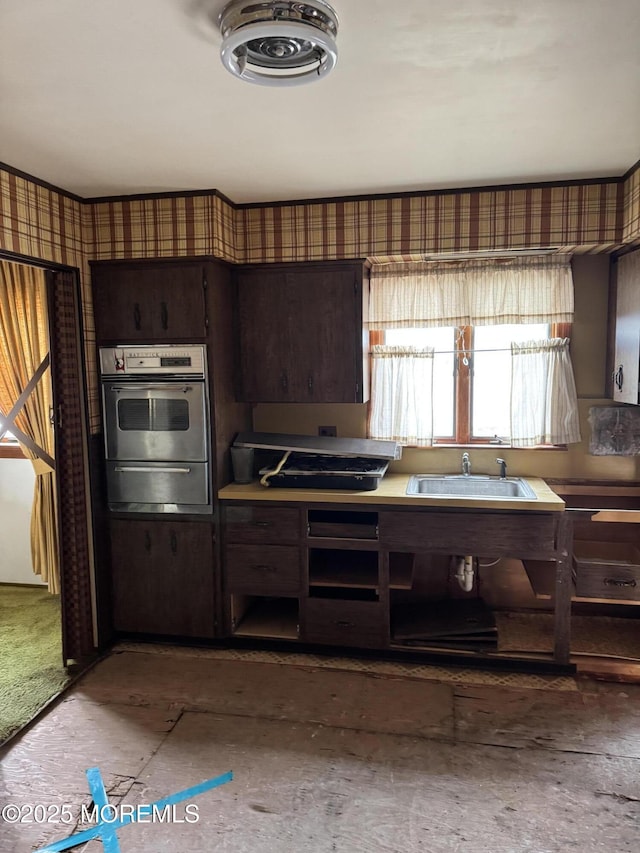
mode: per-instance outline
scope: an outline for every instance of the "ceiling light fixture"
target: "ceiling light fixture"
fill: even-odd
[[[231,73],[245,81],[268,86],[289,86],[302,84],[325,77],[335,66],[337,59],[336,39],[338,28],[338,20],[335,11],[325,0],[307,0],[301,3],[290,0],[272,0],[268,2],[252,2],[248,0],[232,0],[220,14],[219,25],[223,40],[221,51],[222,62]]]

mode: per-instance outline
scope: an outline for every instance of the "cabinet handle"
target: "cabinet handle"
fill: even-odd
[[[177,554],[177,536],[175,532],[176,531],[172,531],[170,535],[170,543],[171,551],[174,556]]]
[[[281,385],[282,389],[286,391],[288,388],[288,377],[286,371],[282,371],[281,376]]]
[[[276,567],[270,565],[264,564],[256,564],[253,568],[258,571],[270,573],[274,573],[277,572]]]
[[[267,528],[271,526],[271,523],[266,521],[254,521],[250,523],[252,526],[262,528]]]
[[[141,328],[141,316],[140,307],[139,303],[135,303],[133,313],[134,325],[135,329],[139,331]]]
[[[135,466],[120,466],[116,465],[114,469],[115,472],[120,473],[132,472],[141,473],[183,473],[187,474],[191,472],[191,468],[187,467],[183,467]]]
[[[636,585],[636,580],[632,579],[605,578],[603,582],[607,586],[635,588],[637,584]]]
[[[334,621],[334,625],[341,628],[352,628],[354,627],[354,623],[348,621],[338,620],[339,621]]]
[[[209,322],[207,306],[207,297],[208,281],[205,273],[203,272],[202,286],[203,298],[203,316],[204,320],[203,322],[205,333],[206,333],[209,327]]]
[[[308,389],[311,394],[313,391],[313,376],[309,374],[308,381]]]
[[[150,553],[151,551],[151,538],[150,534],[148,530],[146,530],[145,533],[145,550]]]
[[[623,365],[620,365],[617,370],[614,377],[616,386],[618,390],[622,390],[624,377],[623,374]]]
[[[161,302],[161,321],[162,329],[166,331],[168,328],[168,310],[166,302]]]

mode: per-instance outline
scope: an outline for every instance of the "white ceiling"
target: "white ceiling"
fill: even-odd
[[[203,25],[202,7],[219,13],[225,0],[46,0],[4,0],[0,14],[0,161],[85,197],[216,188],[238,203],[622,175],[640,156],[640,1],[631,0],[332,0],[340,20],[338,65],[326,79],[304,86],[280,89],[251,85],[233,78],[219,62],[219,32]]]

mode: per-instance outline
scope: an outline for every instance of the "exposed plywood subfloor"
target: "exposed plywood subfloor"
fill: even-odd
[[[463,685],[317,668],[126,651],[103,660],[64,699],[1,755],[0,796],[3,802],[70,803],[76,812],[89,801],[84,770],[99,765],[113,802],[146,803],[232,769],[234,781],[197,799],[200,821],[193,824],[150,824],[127,827],[120,832],[121,853],[170,853],[222,851],[261,853],[332,853],[380,853],[460,851],[498,853],[638,850],[640,833],[640,686],[578,681],[575,691]],[[54,825],[23,826],[0,824],[0,850],[26,853],[67,833]],[[94,840],[81,849],[97,853],[103,846]]]

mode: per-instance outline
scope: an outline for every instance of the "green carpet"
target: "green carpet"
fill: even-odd
[[[61,636],[60,597],[50,595],[46,589],[6,585],[0,585],[0,744],[32,719],[34,715],[70,681],[70,677],[62,665]]]

